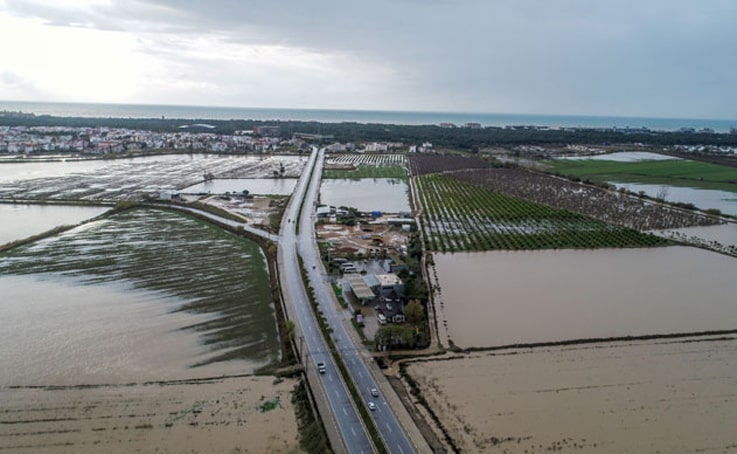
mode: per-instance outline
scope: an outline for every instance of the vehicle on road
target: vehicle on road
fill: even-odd
[[[375,411],[377,407],[376,406],[374,402],[368,402],[368,406],[369,410],[374,411]]]
[[[378,397],[379,395],[379,393],[377,389],[376,388],[372,388],[370,392],[373,397]]]
[[[326,373],[326,367],[325,363],[320,362],[316,364],[318,365],[317,366],[319,373],[323,374]]]

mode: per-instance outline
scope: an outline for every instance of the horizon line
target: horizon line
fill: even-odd
[[[662,116],[639,116],[610,114],[610,115],[597,114],[543,113],[528,113],[477,111],[452,111],[430,110],[394,110],[351,108],[305,107],[274,107],[252,106],[229,106],[186,104],[131,103],[123,102],[73,101],[2,100],[1,100],[0,105],[4,103],[33,104],[76,105],[148,107],[187,108],[221,109],[226,110],[302,111],[368,113],[422,114],[439,115],[477,115],[530,117],[577,118],[621,119],[672,120],[689,120],[706,121],[737,122],[737,118],[721,118]]]

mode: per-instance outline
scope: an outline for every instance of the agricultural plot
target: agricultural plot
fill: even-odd
[[[615,181],[619,182],[664,185],[737,192],[737,169],[710,163],[681,159],[671,159],[649,160],[633,162],[625,162],[610,160],[601,157],[597,159],[559,159],[551,162],[552,170],[563,175],[570,175],[585,179],[604,182]]]
[[[716,225],[721,223],[719,220],[702,214],[653,203],[642,199],[592,186],[577,183],[548,175],[512,168],[495,168],[482,170],[454,172],[453,177],[470,184],[478,185],[493,191],[553,207],[579,213],[609,223],[628,228],[639,230],[671,229],[698,226]]]
[[[482,158],[453,155],[419,154],[412,154],[409,159],[409,165],[410,173],[414,176],[470,169],[483,169],[491,167],[491,162]]]
[[[300,453],[298,423],[290,396],[296,383],[295,379],[274,380],[271,376],[238,376],[191,380],[157,381],[145,383],[63,386],[0,386],[0,418],[0,452],[55,454],[142,453]],[[261,410],[267,402],[276,406],[266,411]]]
[[[615,453],[732,452],[737,444],[737,394],[734,382],[737,341],[733,334],[720,337],[694,337],[675,340],[647,341],[505,350],[418,360],[405,363],[405,380],[412,380],[413,387],[455,448],[447,451],[470,453],[533,453],[548,452]]]
[[[328,179],[375,179],[379,178],[386,179],[407,179],[407,173],[405,168],[401,166],[379,166],[361,165],[353,169],[325,169],[323,173],[323,178]]]
[[[445,252],[507,249],[512,250],[540,249],[662,246],[668,244],[666,240],[631,229],[614,226],[574,212],[553,208],[498,193],[442,175],[424,175],[415,179],[422,208],[421,223],[427,246],[431,250]]]
[[[405,162],[405,158],[403,154],[365,154],[352,153],[350,154],[345,154],[329,155],[326,160],[326,165],[350,165],[357,166],[361,165],[378,166],[403,166]]]
[[[398,154],[374,154],[370,155],[360,154],[345,154],[331,157],[327,160],[323,174],[323,178],[330,179],[351,179],[374,178],[387,178],[402,179],[406,180],[407,176],[407,172],[405,166],[404,155]]]
[[[279,172],[283,165],[285,178],[299,177],[307,158],[287,156],[271,156],[267,157],[251,156],[172,155],[106,161],[102,162],[95,161],[93,165],[80,165],[78,170],[71,164],[69,172],[46,178],[33,178],[37,174],[43,174],[46,167],[62,166],[60,162],[19,164],[7,168],[8,172],[17,171],[19,165],[25,166],[27,178],[12,179],[12,174],[5,175],[6,168],[0,165],[0,198],[21,200],[28,199],[115,201],[124,200],[140,200],[147,196],[158,196],[161,191],[182,189],[204,181],[206,175],[216,178],[258,178],[271,177],[274,171]]]
[[[207,316],[187,328],[199,334],[202,344],[209,346],[209,353],[193,360],[192,367],[236,359],[248,361],[258,367],[271,365],[280,359],[280,350],[265,258],[256,244],[190,217],[163,210],[139,209],[126,212],[74,229],[63,234],[0,254],[0,275],[58,275],[89,286],[99,283],[129,283],[134,287],[156,292],[174,298],[176,307],[166,307],[172,312],[181,312]]]

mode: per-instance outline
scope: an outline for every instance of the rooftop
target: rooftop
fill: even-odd
[[[348,274],[343,277],[347,281],[351,288],[351,289],[358,299],[365,299],[374,298],[375,294],[371,290],[365,282],[360,274]]]

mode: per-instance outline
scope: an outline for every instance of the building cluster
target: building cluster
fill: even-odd
[[[395,323],[403,323],[405,319],[404,309],[406,302],[404,295],[404,283],[394,272],[387,272],[379,274],[365,272],[362,274],[357,271],[356,265],[350,262],[341,263],[341,269],[344,274],[342,282],[343,296],[355,304],[363,306],[373,305],[377,315],[378,324]]]
[[[461,127],[465,128],[474,129],[482,129],[482,125],[480,123],[474,122],[468,122],[461,126]],[[443,128],[455,128],[459,127],[455,124],[450,122],[442,122],[437,125]]]
[[[369,142],[358,144],[350,142],[344,143],[335,142],[325,147],[326,151],[334,153],[356,152],[361,153],[386,153],[393,152],[404,147],[404,144],[400,142]]]
[[[267,152],[286,144],[278,137],[254,135],[252,131],[238,131],[233,135],[226,135],[208,132],[213,127],[203,124],[182,126],[178,132],[158,132],[120,128],[99,127],[17,126],[0,126],[0,153],[72,152],[96,154],[119,153],[143,150],[165,149],[222,152]],[[292,141],[288,141],[286,145],[293,145]]]
[[[721,155],[737,155],[737,147],[733,146],[704,145],[677,145],[673,148],[678,151],[692,153],[701,153]]]

